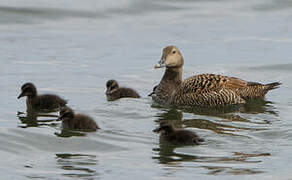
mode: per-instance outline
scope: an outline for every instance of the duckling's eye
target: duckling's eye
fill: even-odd
[[[175,54],[177,52],[175,50],[171,53]]]

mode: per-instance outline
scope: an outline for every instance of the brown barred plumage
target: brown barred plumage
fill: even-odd
[[[211,74],[203,74],[190,77],[182,81],[182,69],[184,61],[180,51],[174,46],[165,47],[159,64],[154,66],[157,68],[166,66],[166,70],[160,83],[153,93],[152,98],[158,103],[174,105],[191,106],[195,105],[208,107],[209,106],[220,106],[238,104],[242,104],[246,102],[246,100],[257,98],[263,98],[268,91],[274,89],[278,88],[281,83],[276,82],[268,84],[263,84],[245,81],[238,78],[219,75]]]

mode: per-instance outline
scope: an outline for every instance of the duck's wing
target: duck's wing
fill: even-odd
[[[247,82],[243,80],[233,77],[224,76],[212,74],[202,74],[200,75],[193,76],[184,80],[181,84],[176,90],[173,95],[173,100],[175,104],[188,105],[203,105],[210,106],[210,105],[214,106],[218,105],[237,104],[245,102],[240,96],[236,94],[236,89],[247,87]]]
[[[233,77],[211,74],[201,74],[199,75],[193,76],[184,80],[181,84],[177,89],[177,93],[183,93],[181,94],[190,93],[194,93],[199,94],[206,93],[214,91],[219,91],[222,89],[228,89],[233,90],[241,88],[247,87],[248,83],[246,81]]]

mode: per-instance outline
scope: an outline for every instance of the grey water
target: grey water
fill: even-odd
[[[1,103],[0,112],[0,179],[197,179],[289,179],[292,175],[292,84],[292,2],[287,0],[248,0],[244,1],[216,0],[185,0],[181,1],[171,0],[77,0],[73,1],[65,0],[38,1],[30,0],[0,0],[0,94]],[[154,70],[153,68],[160,58],[162,49],[168,45],[176,45],[182,52],[185,60],[184,71],[184,78],[201,73],[212,73],[238,77],[245,80],[266,83],[278,81],[282,83],[281,87],[268,93],[265,100],[248,104],[238,110],[227,112],[172,109],[155,106],[147,95],[163,76],[164,69]],[[93,117],[101,128],[97,133],[63,132],[60,122],[55,120],[57,113],[47,114],[38,117],[26,115],[25,98],[17,100],[21,85],[29,81],[35,83],[40,93],[55,93],[68,100],[71,108]],[[167,120],[179,127],[194,131],[207,141],[202,145],[177,147],[160,142],[158,135],[151,131],[158,126],[160,120]],[[141,94],[142,99],[123,99],[107,103],[104,93],[107,79],[116,79],[122,85],[134,88]]]

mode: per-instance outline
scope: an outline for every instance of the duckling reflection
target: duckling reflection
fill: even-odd
[[[153,148],[152,150],[156,152],[158,152],[158,156],[155,156],[151,158],[159,160],[159,163],[162,164],[175,164],[173,163],[178,162],[195,161],[198,157],[196,156],[184,154],[182,154],[174,152],[175,148],[179,147],[178,146],[169,144],[169,143],[160,140],[159,143],[159,148]]]
[[[18,112],[17,115],[18,118],[22,124],[17,127],[25,128],[30,127],[48,126],[56,126],[56,123],[54,123],[56,120],[58,116],[57,116],[53,114],[41,114],[37,111],[31,110],[29,111],[27,111],[27,113]],[[45,119],[40,119],[40,118],[44,118]]]
[[[90,117],[86,115],[82,114],[75,114],[73,110],[71,108],[67,107],[63,107],[60,112],[59,120],[63,121],[62,122],[62,127],[65,129],[77,130],[86,131],[95,131],[98,129],[100,129],[94,120]]]
[[[77,131],[75,131],[67,129],[61,129],[61,132],[60,133],[56,132],[54,134],[58,137],[66,138],[73,137],[81,137],[86,136],[86,133],[81,132]]]
[[[130,88],[123,87],[119,87],[119,85],[117,81],[115,80],[108,80],[106,84],[107,89],[106,92],[107,100],[110,101],[116,100],[122,98],[140,98],[140,95],[134,90]]]
[[[172,124],[166,123],[160,123],[160,127],[156,129],[155,129],[152,131],[158,133],[162,134],[160,136],[161,139],[167,141],[172,144],[175,145],[198,145],[205,141],[201,138],[195,133],[191,131],[183,129],[176,129]]]
[[[71,178],[74,177],[78,179],[83,178],[95,179],[98,174],[94,168],[89,168],[92,167],[96,167],[98,164],[98,162],[95,155],[83,154],[74,154],[64,153],[62,154],[56,154],[56,159],[60,169],[67,171],[68,172],[63,174],[63,175]]]
[[[38,95],[37,90],[34,84],[29,82],[24,84],[23,84],[21,88],[21,92],[18,98],[19,100],[22,96],[23,97],[27,96],[26,104],[27,106],[27,110],[32,110],[30,109],[41,111],[50,112],[57,111],[62,107],[64,107],[67,103],[68,102],[56,95],[50,94],[48,94]]]

